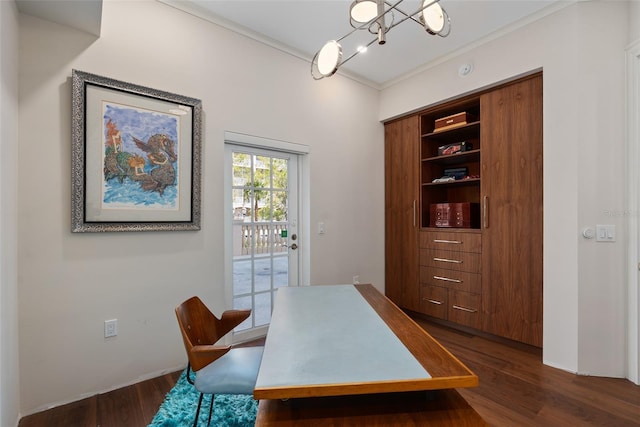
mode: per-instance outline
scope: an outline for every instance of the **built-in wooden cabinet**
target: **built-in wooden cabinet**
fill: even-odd
[[[538,76],[487,92],[481,96],[481,122],[489,124],[481,127],[481,139],[491,148],[483,151],[481,158],[481,192],[484,208],[482,273],[483,277],[482,302],[483,311],[482,330],[536,346],[542,347],[542,297],[543,181],[543,170],[542,77]]]
[[[386,259],[385,272],[385,283],[395,285],[387,286],[386,293],[388,297],[402,307],[412,310],[419,311],[418,254],[418,236],[419,226],[418,222],[419,184],[420,175],[419,168],[419,119],[416,115],[385,124],[385,255]]]
[[[450,322],[537,346],[542,346],[542,74],[536,74],[429,108],[401,119],[385,124],[386,187],[386,294],[401,307]],[[471,209],[472,220],[468,228],[435,228],[432,205],[441,203],[467,203],[477,209]],[[437,119],[462,112],[470,117],[465,124],[440,130],[434,127]],[[439,180],[449,168],[463,168],[467,173],[463,179],[445,182]],[[473,148],[454,154],[442,154],[442,147],[463,141]]]

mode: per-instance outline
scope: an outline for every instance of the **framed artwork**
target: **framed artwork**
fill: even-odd
[[[144,87],[80,71],[72,70],[72,232],[152,231],[200,230],[201,100]]]

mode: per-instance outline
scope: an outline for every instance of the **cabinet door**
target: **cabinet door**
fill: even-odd
[[[419,118],[417,115],[386,124],[385,129],[385,250],[386,268],[385,279],[386,295],[398,305],[411,310],[419,310],[420,304],[418,273],[418,235],[419,157]]]
[[[542,211],[543,205],[542,182],[542,76],[538,76],[503,87],[481,96],[481,133],[482,145],[481,164],[482,228],[482,329],[491,333],[537,346],[542,346]]]

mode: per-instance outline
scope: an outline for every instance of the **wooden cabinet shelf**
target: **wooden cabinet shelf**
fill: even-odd
[[[464,152],[448,155],[438,156],[426,158],[422,159],[422,163],[423,162],[441,165],[455,165],[464,162],[479,162],[480,158],[480,149],[475,149]]]
[[[468,179],[464,179],[446,182],[439,182],[435,183],[431,182],[421,184],[424,186],[454,186],[475,185],[479,185],[481,179],[477,178],[470,178]]]
[[[451,141],[473,137],[479,133],[480,121],[476,121],[451,129],[440,131],[430,132],[422,135],[423,138],[428,138],[444,142]]]

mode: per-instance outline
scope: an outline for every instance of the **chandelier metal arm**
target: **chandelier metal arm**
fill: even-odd
[[[345,59],[344,59],[337,65],[337,69],[338,68],[351,59],[356,56],[360,53],[360,50],[356,50],[356,51]],[[364,48],[367,48],[379,40],[378,39],[377,37],[373,39],[370,42],[365,45],[364,44]]]
[[[391,2],[385,1],[385,4],[391,9],[397,10],[400,13],[405,16],[400,22],[394,25],[393,25],[389,27],[392,28],[399,24],[401,22],[403,22],[408,18],[412,20],[418,24],[422,26],[422,23],[417,19],[413,16],[415,15],[425,8],[433,4],[433,2],[429,4],[429,5],[425,7],[420,9],[412,14],[408,14],[398,7],[397,6],[397,2],[395,7]],[[434,0],[434,2],[436,1],[438,0]]]
[[[439,2],[439,0],[433,0],[425,6],[420,7],[419,9],[414,12],[410,14],[407,13],[398,8],[397,6],[400,2],[393,5],[387,2],[384,2],[391,8],[388,10],[396,10],[406,16],[396,23],[392,24],[387,30],[388,31],[405,21],[410,19],[418,24],[422,27],[424,27],[423,23],[418,19],[414,17],[434,4]],[[451,29],[449,16],[445,9],[442,8],[447,20],[448,26],[447,24],[448,30],[446,34],[437,34],[445,37],[449,34]]]

